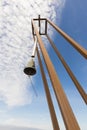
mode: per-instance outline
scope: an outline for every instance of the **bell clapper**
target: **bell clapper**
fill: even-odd
[[[30,76],[28,76],[30,80],[30,82],[32,86],[34,92],[37,98],[38,96],[38,95],[34,85]]]

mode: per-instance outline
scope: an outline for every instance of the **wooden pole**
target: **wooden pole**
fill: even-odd
[[[85,56],[83,57],[87,59],[87,50],[86,50],[80,45],[75,41],[68,35],[57,26],[49,20],[47,18],[47,22],[53,27],[58,31],[56,32],[59,32],[72,46],[83,56]]]
[[[38,49],[37,47],[36,51],[37,49],[37,54],[39,63],[42,76],[44,87],[46,95],[48,105],[51,117],[53,128],[53,130],[60,130],[57,119],[56,115],[53,104],[50,93],[48,85],[44,71],[43,67],[40,56]]]
[[[45,63],[46,64],[49,75],[50,78],[52,83],[53,87],[57,100],[58,101],[62,116],[67,130],[80,130],[79,126],[77,122],[73,112],[71,108],[65,93],[64,92],[64,91],[61,85],[58,77],[55,70],[53,65],[47,52],[44,46],[44,43],[43,43],[41,38],[37,30],[36,25],[35,27],[33,20],[32,22],[34,29],[34,30],[36,34],[39,45],[44,59]]]
[[[87,104],[87,96],[85,92],[82,87],[78,81],[69,67],[61,55],[56,47],[51,39],[48,35],[47,33],[47,37],[49,41],[49,42],[52,46],[60,60],[68,73],[75,85],[79,92],[86,104]]]

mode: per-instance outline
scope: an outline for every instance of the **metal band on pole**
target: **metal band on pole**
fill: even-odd
[[[39,63],[42,76],[44,87],[46,95],[48,105],[50,113],[53,126],[53,130],[60,130],[57,119],[56,115],[52,101],[49,89],[48,85],[44,71],[43,67],[40,56],[38,49],[37,47],[36,51],[37,49],[37,54]]]
[[[34,30],[36,34],[37,38],[42,54],[44,58],[45,63],[47,67],[48,72],[52,83],[53,87],[57,100],[59,104],[60,109],[62,114],[65,125],[67,130],[80,130],[79,126],[74,115],[69,103],[65,93],[64,92],[64,91],[61,85],[58,77],[55,70],[53,65],[47,52],[44,46],[44,43],[43,43],[41,38],[37,30],[36,25],[35,27],[33,20],[32,22],[34,29]]]
[[[47,33],[47,37],[49,41],[49,42],[52,46],[57,55],[65,68],[71,78],[79,92],[86,104],[87,104],[87,96],[85,92],[82,87],[78,81],[69,67],[61,55],[56,47],[51,39],[48,35]]]
[[[74,40],[68,35],[57,26],[49,20],[47,18],[47,22],[59,32],[71,45],[84,57],[87,59],[87,50],[86,50]]]

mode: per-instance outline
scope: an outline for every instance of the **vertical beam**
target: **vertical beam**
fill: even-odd
[[[57,119],[56,115],[52,101],[49,89],[48,85],[44,71],[43,67],[40,56],[38,49],[37,47],[37,54],[39,63],[42,76],[44,87],[46,95],[48,105],[50,113],[53,126],[53,130],[60,130]]]
[[[47,20],[45,20],[45,36],[47,33]]]
[[[40,14],[38,17],[38,23],[39,31],[39,35],[41,33],[40,26],[41,28],[40,19]]]
[[[36,51],[37,39],[35,36],[34,38],[33,38],[35,42],[34,45],[31,57],[33,57],[34,59]]]
[[[87,50],[86,50],[75,41],[68,35],[57,26],[49,20],[47,18],[47,22],[57,30],[69,43],[80,53],[83,57],[87,59]]]
[[[44,58],[45,63],[47,67],[48,72],[52,83],[53,87],[57,100],[58,101],[62,116],[63,116],[63,119],[67,130],[80,130],[79,126],[74,115],[69,103],[65,93],[64,92],[64,91],[61,85],[58,77],[55,70],[53,65],[47,52],[44,46],[44,43],[43,43],[41,38],[37,30],[36,25],[35,27],[33,20],[32,22],[37,38],[42,54]]]
[[[49,41],[56,53],[62,63],[69,75],[76,86],[79,92],[86,104],[87,104],[87,96],[85,92],[82,87],[78,81],[69,67],[61,55],[56,47],[51,39],[48,35],[47,33],[47,37]]]

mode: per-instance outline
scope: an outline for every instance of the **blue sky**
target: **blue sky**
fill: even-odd
[[[87,37],[86,38],[87,31],[87,18],[86,9],[87,3],[85,0],[84,3],[79,0],[75,1],[71,1],[67,0],[64,8],[62,14],[61,22],[59,26],[60,26],[61,30],[62,29],[81,45],[87,50],[87,43],[86,45]],[[86,59],[83,58],[76,50],[72,48],[72,46],[67,43],[60,35],[55,32],[54,39],[55,42],[58,49],[61,53],[64,58],[67,62],[67,63],[73,71],[76,77],[79,81],[83,87],[87,94],[87,80],[86,75],[87,67],[87,63]],[[87,129],[85,122],[87,115],[87,107],[81,98],[76,89],[74,85],[70,79],[66,72],[60,63],[60,61],[57,61],[55,57],[55,61],[52,62],[55,63],[55,67],[59,75],[59,77],[66,93],[67,93],[68,98],[75,114],[78,121],[81,127],[82,130]],[[52,58],[52,54],[53,56],[52,50],[50,54]],[[59,24],[56,21],[57,25]]]
[[[37,73],[32,79],[35,88],[37,92],[38,96],[36,97],[29,79],[23,72],[23,69],[27,63],[27,62],[32,51],[33,41],[31,33],[31,27],[30,20],[34,17],[38,17],[38,14],[43,14],[41,15],[50,19],[56,23],[62,29],[73,38],[82,46],[87,50],[87,35],[86,37],[87,31],[87,15],[86,10],[87,4],[86,0],[83,1],[79,0],[75,1],[75,0],[47,0],[49,1],[43,0],[37,0],[37,2],[34,0],[30,0],[30,2],[27,0],[13,0],[0,0],[0,7],[2,11],[0,13],[0,117],[1,115],[0,121],[0,125],[8,126],[12,126],[18,130],[20,129],[16,127],[21,127],[25,130],[25,127],[32,128],[37,128],[47,130],[49,129],[52,130],[52,126],[46,99],[42,81],[40,71],[38,64],[37,57],[36,58],[36,63]],[[81,130],[87,130],[86,119],[87,121],[87,107],[78,92],[64,68],[52,49],[48,43],[46,43],[47,49],[53,63],[58,74],[59,78],[67,96],[74,113],[80,126]],[[86,74],[87,70],[87,60],[82,57],[77,51],[58,34],[53,29],[53,34],[49,31],[58,49],[61,53],[64,58],[67,62],[67,63],[73,71],[76,77],[80,82],[87,94],[87,78]],[[65,129],[61,115],[54,94],[47,72],[45,67],[45,71],[53,100],[57,116],[61,130]],[[7,126],[8,130],[11,129]],[[41,8],[43,4],[44,8]],[[5,130],[5,128],[2,129]]]

